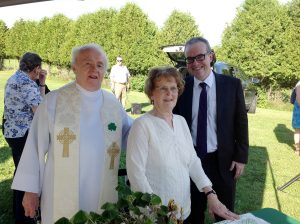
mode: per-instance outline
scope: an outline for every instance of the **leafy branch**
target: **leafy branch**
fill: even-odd
[[[182,219],[183,212],[182,208],[179,209],[174,200],[170,200],[167,206],[161,204],[162,202],[159,196],[153,194],[138,192],[132,192],[128,186],[124,185],[125,186],[119,186],[115,189],[119,192],[119,200],[115,203],[105,203],[101,208],[103,209],[103,213],[99,214],[92,212],[89,213],[82,211],[77,212],[70,220],[64,217],[58,220],[55,224],[183,224],[183,217]],[[180,215],[180,219],[176,218]]]

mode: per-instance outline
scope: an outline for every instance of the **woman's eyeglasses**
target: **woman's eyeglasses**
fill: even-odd
[[[162,93],[168,93],[170,91],[172,93],[177,93],[178,91],[178,87],[171,87],[169,88],[165,86],[156,86],[158,87],[154,87],[156,88]]]

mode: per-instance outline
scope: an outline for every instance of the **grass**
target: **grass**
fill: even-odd
[[[244,176],[239,180],[237,185],[236,208],[236,212],[240,214],[266,207],[274,208],[290,216],[300,220],[300,181],[296,181],[282,192],[275,188],[284,184],[300,172],[300,157],[295,155],[293,144],[293,130],[291,126],[291,119],[292,113],[289,111],[282,111],[258,108],[256,114],[249,114],[249,126],[250,146],[249,161],[246,167]],[[2,135],[0,135],[0,224],[12,223],[11,197],[12,193],[10,189],[14,167],[11,155],[11,152]],[[130,105],[135,102],[142,103],[142,111],[148,111],[151,107],[148,100],[143,93],[134,92],[130,92],[126,109],[130,113]],[[0,74],[0,116],[3,112],[3,96],[4,86],[8,78],[12,73],[12,71],[2,71]],[[52,90],[61,86],[66,82],[53,79],[49,77],[46,82]],[[107,87],[106,82],[103,86]]]

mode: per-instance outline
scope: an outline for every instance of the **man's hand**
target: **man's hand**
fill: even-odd
[[[233,160],[230,168],[230,172],[231,170],[232,172],[235,167],[235,174],[234,179],[237,179],[243,174],[244,170],[245,164],[234,161]]]
[[[39,198],[37,193],[25,192],[22,203],[23,206],[25,211],[25,216],[32,218],[34,218],[36,214],[36,210],[38,209],[39,203]]]
[[[210,216],[214,219],[215,219],[214,215],[217,215],[225,219],[230,220],[235,220],[239,219],[239,215],[236,214],[227,209],[225,205],[224,205],[220,202],[215,194],[211,194],[207,196],[208,208],[208,212]]]

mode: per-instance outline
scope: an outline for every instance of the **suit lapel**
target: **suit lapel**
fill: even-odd
[[[215,77],[216,87],[216,105],[217,121],[217,125],[220,124],[221,120],[221,112],[224,105],[223,106],[224,102],[222,99],[222,98],[221,94],[224,93],[223,88],[224,86],[221,75],[219,74],[214,73]]]
[[[185,106],[184,111],[187,113],[183,116],[186,118],[187,123],[189,127],[190,128],[191,128],[192,120],[192,110],[193,94],[193,90],[194,80],[193,76],[192,76],[188,78],[190,79],[186,79],[185,92],[184,91],[185,97],[184,96],[185,104],[184,102]]]

